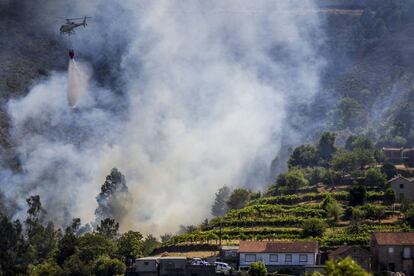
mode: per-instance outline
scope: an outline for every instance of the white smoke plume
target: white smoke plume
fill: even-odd
[[[68,66],[68,88],[67,97],[69,106],[73,108],[77,105],[82,96],[86,93],[89,79],[90,75],[90,71],[88,67],[82,63],[77,63],[74,59],[70,59]]]
[[[82,1],[71,2],[71,9],[93,17],[96,21],[77,34],[74,42],[77,52],[98,56],[107,54],[118,48],[120,41],[125,44],[121,54],[122,62],[116,77],[122,80],[123,97],[91,81],[87,92],[81,97],[77,92],[69,101],[72,105],[77,103],[76,111],[68,108],[65,95],[68,84],[66,72],[55,72],[49,79],[34,86],[26,97],[11,101],[8,106],[23,172],[16,174],[3,172],[2,187],[7,197],[22,198],[29,194],[39,194],[49,214],[62,225],[73,217],[81,217],[84,222],[94,221],[95,199],[106,176],[115,166],[123,173],[133,199],[126,208],[129,212],[120,219],[122,231],[129,228],[156,234],[175,231],[180,224],[197,223],[209,214],[215,191],[223,185],[257,187],[262,186],[267,176],[267,169],[280,146],[280,139],[289,129],[290,109],[311,100],[319,88],[319,73],[323,62],[316,51],[323,38],[316,8],[311,0],[248,1],[244,0],[184,1],[122,1],[115,4],[96,0],[89,1],[86,8]],[[117,108],[126,98],[126,108]]]

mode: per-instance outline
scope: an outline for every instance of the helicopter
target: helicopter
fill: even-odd
[[[66,23],[61,26],[60,29],[60,33],[63,34],[67,33],[66,34],[70,35],[75,33],[74,29],[80,26],[82,26],[86,27],[87,24],[86,19],[90,18],[92,17],[86,17],[86,16],[82,18],[73,18],[65,19],[66,21]],[[76,22],[76,20],[82,20],[83,18],[83,21],[81,22]]]

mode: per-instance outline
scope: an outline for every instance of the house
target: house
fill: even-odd
[[[329,253],[328,258],[328,259],[333,260],[343,259],[347,257],[350,257],[356,262],[363,268],[367,271],[370,271],[370,252],[358,246],[341,246]]]
[[[403,162],[403,148],[383,148],[382,150],[388,161],[394,164],[402,164]]]
[[[414,259],[413,255],[414,249],[414,232],[385,232],[383,233],[373,233],[371,241],[371,263],[373,271],[385,271],[402,272],[406,275],[414,275],[414,265],[413,267]]]
[[[240,241],[239,254],[239,265],[240,269],[247,269],[251,263],[258,261],[262,261],[266,266],[269,271],[287,270],[296,275],[303,275],[306,266],[312,266],[316,265],[318,252],[318,245],[317,241],[296,241],[292,242],[284,241],[271,242],[261,241]]]
[[[393,191],[394,191],[396,198],[397,201],[401,201],[403,199],[412,200],[410,201],[414,200],[414,178],[407,178],[400,175],[397,175],[397,176],[390,180],[388,182]]]
[[[219,260],[228,264],[234,268],[235,269],[237,269],[238,265],[239,258],[238,256],[239,246],[232,246],[228,245],[230,246],[221,246],[220,253],[220,258]]]
[[[187,257],[161,257],[158,259],[159,265],[159,275],[162,276],[168,276],[172,275],[181,276],[185,276],[186,274]]]

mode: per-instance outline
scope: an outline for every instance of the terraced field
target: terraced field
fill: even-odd
[[[232,210],[222,217],[213,219],[206,225],[201,226],[196,230],[190,233],[175,236],[167,243],[177,245],[184,244],[207,243],[218,243],[221,235],[222,242],[229,244],[237,244],[239,240],[294,240],[317,239],[322,247],[329,248],[345,244],[356,244],[364,246],[368,245],[372,232],[383,231],[408,231],[408,227],[399,220],[401,216],[398,205],[386,205],[383,201],[384,192],[368,191],[367,196],[367,203],[363,209],[372,206],[381,210],[381,216],[367,216],[361,219],[356,223],[352,223],[347,212],[349,196],[348,192],[342,191],[331,193],[307,193],[295,195],[265,197],[250,201],[246,207],[236,210]],[[322,221],[326,226],[323,235],[314,237],[304,236],[303,223],[311,218]],[[337,221],[328,217],[327,212],[322,208],[321,203],[329,195],[339,203],[343,212]]]

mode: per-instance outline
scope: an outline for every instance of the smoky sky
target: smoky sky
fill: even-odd
[[[61,39],[63,46],[75,48],[78,62],[90,66],[93,70],[86,94],[79,100],[76,110],[68,107],[66,96],[68,77],[65,70],[55,71],[32,87],[27,96],[10,100],[6,106],[12,123],[11,135],[16,142],[16,150],[22,169],[19,173],[3,169],[1,187],[6,196],[21,204],[15,217],[22,216],[25,196],[39,194],[50,217],[60,225],[67,223],[73,217],[79,217],[85,222],[93,221],[97,204],[95,199],[106,176],[115,166],[123,173],[133,200],[126,202],[128,213],[116,219],[120,221],[122,230],[131,229],[160,234],[177,230],[179,225],[196,223],[208,216],[215,191],[222,186],[243,186],[259,190],[266,184],[270,162],[280,149],[282,137],[288,137],[293,141],[300,140],[300,134],[293,130],[289,122],[296,116],[291,111],[294,107],[310,103],[319,89],[319,74],[325,62],[317,52],[324,39],[319,14],[312,0],[288,1],[102,1],[38,1],[24,8],[25,14],[38,22],[45,36]],[[59,24],[53,18],[65,18],[72,17],[92,16],[87,28],[80,27],[71,38],[58,35]]]

